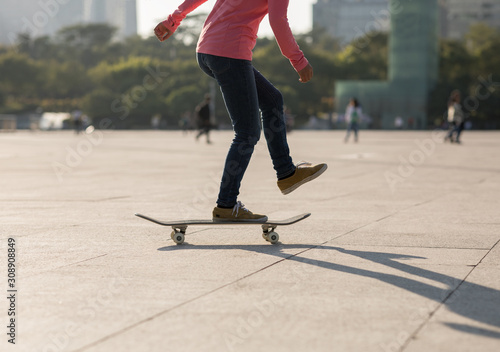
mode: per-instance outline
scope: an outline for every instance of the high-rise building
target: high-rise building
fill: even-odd
[[[342,43],[346,44],[356,38],[363,37],[371,31],[390,31],[390,21],[389,0],[318,0],[313,6],[313,28],[323,28],[332,36],[340,39]],[[438,0],[439,32],[441,38],[461,39],[469,30],[470,25],[477,23],[484,23],[490,26],[500,29],[500,0]],[[400,1],[401,10],[404,3]]]
[[[85,23],[107,23],[117,28],[116,39],[120,40],[137,33],[137,23],[136,0],[48,0],[44,1],[26,0],[3,0],[0,15],[0,44],[14,44],[21,33],[28,34],[32,37],[47,36],[53,35],[63,27]]]
[[[86,23],[107,23],[117,28],[116,37],[120,40],[132,35],[137,34],[137,11],[136,0],[84,0],[84,17],[83,21]]]
[[[84,8],[84,18],[83,16],[85,22],[94,23],[105,23],[107,20],[107,1],[99,0],[83,0]]]
[[[334,37],[339,39],[345,44],[372,31],[388,31],[390,27],[390,19],[389,4],[388,0],[318,0],[313,6],[313,29],[317,29],[321,28]]]
[[[136,0],[107,0],[106,12],[107,22],[116,27],[117,29],[117,37],[123,39],[129,36],[137,34],[137,21]]]
[[[390,0],[391,22],[391,31],[389,41],[389,64],[388,79],[384,81],[337,81],[335,90],[337,106],[341,114],[351,96],[359,99],[364,109],[373,119],[374,126],[386,129],[395,128],[394,121],[398,118],[408,121],[413,120],[418,128],[427,128],[427,105],[430,92],[436,84],[438,76],[439,8],[437,0]]]
[[[2,3],[2,9],[0,12],[0,43],[5,44],[11,44],[15,43],[19,34],[23,33],[35,37],[47,35],[52,35],[57,32],[60,28],[74,24],[82,21],[82,0],[68,0],[64,2],[56,0],[36,2],[32,0],[7,0],[7,3]]]
[[[463,37],[469,30],[470,25],[476,23],[484,23],[500,30],[500,0],[440,0],[441,4],[445,10],[445,33],[443,33],[444,38],[459,39]]]

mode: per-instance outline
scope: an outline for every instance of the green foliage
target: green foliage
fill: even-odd
[[[192,84],[194,85],[184,86],[176,90],[172,90],[165,99],[166,106],[168,106],[168,110],[171,115],[176,116],[181,116],[185,112],[189,111],[193,111],[196,104],[201,100],[200,98],[206,91],[201,89],[198,85]]]
[[[490,27],[483,23],[476,23],[478,24],[471,25],[469,31],[465,36],[465,40],[466,46],[468,50],[472,55],[477,57],[482,55],[482,53],[489,50],[499,39],[500,33],[497,28]]]
[[[100,87],[92,91],[83,97],[82,102],[82,110],[91,117],[95,120],[100,120],[106,118],[116,117],[119,118],[119,116],[113,116],[113,112],[111,109],[111,103],[117,99],[117,95],[111,90]]]
[[[92,86],[86,70],[84,66],[78,62],[74,61],[68,61],[60,63],[53,61],[48,61],[42,76],[46,88],[43,96],[55,99],[76,98],[84,96],[86,93]]]
[[[168,41],[161,43],[153,36],[145,39],[135,35],[122,42],[113,41],[114,28],[104,25],[81,25],[64,28],[54,37],[31,38],[26,35],[20,35],[14,47],[0,47],[0,111],[5,113],[42,109],[46,111],[69,111],[80,108],[96,122],[109,118],[115,127],[133,128],[150,126],[151,115],[160,114],[169,126],[177,126],[178,119],[186,112],[192,112],[214,82],[198,68],[195,51],[197,38],[205,15],[187,17],[177,32]],[[386,80],[388,64],[388,35],[383,33],[369,33],[342,48],[337,40],[329,37],[324,30],[319,29],[297,37],[299,44],[314,69],[314,76],[310,83],[300,84],[298,75],[281,53],[274,38],[260,38],[254,50],[253,63],[283,94],[287,106],[297,118],[297,124],[306,121],[310,115],[320,115],[334,110],[333,91],[336,80]],[[500,34],[497,30],[481,25],[472,26],[464,41],[441,40],[440,44],[439,79],[430,97],[429,115],[441,117],[446,108],[446,102],[452,90],[459,88],[466,103],[467,113],[479,127],[500,126],[500,82]],[[219,123],[229,123],[220,92],[216,99],[216,115]]]
[[[86,25],[80,24],[74,26],[66,27],[60,30],[57,35],[57,42],[69,48],[73,48],[77,50],[85,50],[104,47],[110,43],[116,30],[116,29],[105,24],[94,24]]]
[[[352,42],[342,51],[338,55],[338,62],[340,67],[339,71],[341,75],[337,77],[338,79],[361,80],[386,80],[388,67],[388,35],[385,33],[377,33],[373,32],[362,38],[356,39]]]
[[[430,116],[442,118],[447,108],[447,103],[450,93],[457,88],[462,94],[462,104],[467,118],[471,120],[475,128],[500,128],[500,60],[498,56],[500,49],[500,32],[483,24],[473,25],[463,41],[440,41],[440,55],[439,78],[438,83],[431,95],[428,109]]]
[[[42,69],[40,65],[26,55],[13,52],[9,52],[0,56],[0,77],[2,77],[0,84],[2,90],[13,96],[30,96],[35,93],[37,84],[40,84]]]

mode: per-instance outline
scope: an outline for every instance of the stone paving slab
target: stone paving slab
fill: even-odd
[[[177,246],[170,240],[170,230],[132,216],[137,211],[160,219],[209,218],[214,205],[223,161],[232,137],[231,132],[213,132],[213,145],[194,141],[194,135],[173,131],[97,131],[90,135],[76,135],[71,132],[27,133],[0,134],[1,201],[0,263],[7,298],[8,238],[16,240],[16,346],[8,343],[9,300],[3,299],[0,321],[5,327],[0,351],[381,351],[497,351],[500,347],[500,132],[465,132],[462,145],[443,144],[440,132],[382,131],[361,131],[360,143],[343,143],[344,131],[296,131],[288,136],[294,160],[325,161],[330,167],[323,176],[285,197],[279,192],[264,141],[258,143],[241,189],[240,199],[250,208],[276,219],[310,211],[313,216],[299,223],[278,229],[281,243],[272,246],[263,240],[258,226],[189,227],[185,245]]]

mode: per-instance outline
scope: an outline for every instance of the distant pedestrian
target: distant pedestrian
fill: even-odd
[[[199,132],[196,137],[197,141],[204,133],[206,136],[206,143],[209,144],[211,143],[209,133],[211,128],[210,115],[210,96],[206,94],[204,101],[199,104],[195,109],[197,117],[197,121]]]
[[[160,127],[161,120],[161,116],[160,114],[156,114],[152,116],[151,121],[151,126],[153,130],[158,130]]]
[[[461,143],[460,138],[461,133],[464,128],[465,121],[461,104],[461,94],[459,90],[454,90],[451,94],[449,99],[448,106],[448,116],[447,116],[449,132],[445,138],[445,141],[449,140],[450,142]]]
[[[75,133],[78,134],[83,131],[83,125],[82,116],[82,112],[79,110],[75,110],[72,114],[73,121],[73,125]]]
[[[403,123],[403,118],[401,116],[397,116],[395,119],[394,124],[395,124],[395,128],[401,130],[403,127],[404,121]]]
[[[191,113],[190,111],[186,111],[181,118],[179,122],[179,125],[183,132],[183,134],[187,134],[190,129],[192,129],[191,122]]]
[[[358,143],[358,135],[359,125],[362,114],[362,109],[357,99],[352,97],[346,109],[345,116],[346,121],[347,125],[347,132],[344,140],[347,144],[351,131],[355,132],[354,133],[354,141]]]
[[[410,116],[408,119],[408,129],[413,129],[414,127],[414,121],[413,117]]]

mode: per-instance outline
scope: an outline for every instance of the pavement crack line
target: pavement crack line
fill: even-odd
[[[163,310],[147,318],[141,320],[120,330],[103,337],[91,343],[74,350],[73,352],[82,352],[101,343],[118,336],[132,329],[157,318],[165,314],[167,314],[173,311],[197,300],[230,286],[236,283],[261,272],[267,269],[292,258],[300,255],[309,251],[320,247],[335,239],[346,235],[352,232],[369,225],[370,223],[361,226],[336,237],[328,240],[316,245],[310,245],[312,246],[296,253],[288,255],[276,261],[253,272],[239,278],[231,282],[199,295],[168,309]]]
[[[447,194],[441,194],[441,195],[425,201],[417,203],[388,215],[358,227],[338,236],[329,239],[319,244],[310,247],[296,253],[282,258],[273,263],[263,267],[260,269],[239,278],[231,282],[199,295],[175,306],[161,311],[137,322],[120,330],[103,337],[91,343],[74,350],[73,352],[81,352],[122,334],[145,323],[153,320],[163,315],[173,311],[206,296],[207,296],[234,284],[285,261],[314,249],[318,248],[330,242],[367,226],[371,224],[382,220],[392,216],[402,211],[431,202]]]
[[[239,278],[231,282],[199,295],[188,300],[173,307],[166,309],[155,314],[147,318],[141,320],[131,325],[120,330],[103,337],[89,344],[79,348],[72,352],[81,352],[87,349],[95,346],[110,339],[120,335],[128,331],[145,323],[153,320],[163,315],[173,311],[188,304],[225,288],[254,275],[266,269],[284,261],[292,257],[311,249],[316,248],[321,245],[317,245],[296,254],[293,254],[283,258],[256,271]]]
[[[436,197],[417,203],[411,205],[403,209],[398,210],[390,214],[384,216],[378,219],[372,221],[366,224],[360,226],[345,233],[329,239],[329,240],[321,244],[322,245],[323,245],[329,242],[350,234],[358,230],[368,226],[375,223],[380,222],[393,216],[401,212],[403,212],[415,207],[417,207],[434,201],[442,197],[448,196],[448,192],[443,194],[439,195]]]
[[[27,278],[54,271],[59,270],[59,269],[75,265],[102,257],[108,255],[106,254],[108,253],[96,256],[82,260],[77,262],[71,263],[53,268],[48,270],[30,275],[24,276]]]
[[[428,316],[415,330],[402,345],[399,352],[403,352],[422,330],[430,321],[432,318],[446,303],[459,289],[467,279],[472,273],[482,262],[496,246],[500,243],[500,238],[488,251],[479,261],[476,265],[472,267],[470,271],[467,274],[455,288],[455,289],[451,290],[447,296],[440,302],[432,312],[430,312]]]

